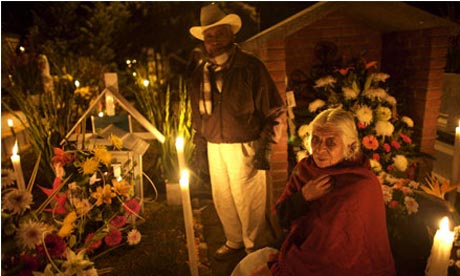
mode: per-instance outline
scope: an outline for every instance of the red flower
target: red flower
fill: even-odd
[[[401,147],[400,143],[395,140],[391,141],[391,146],[397,150],[401,148]]]
[[[365,63],[365,68],[368,69],[372,67],[378,68],[377,67],[378,62],[376,61],[372,61],[370,62],[366,64]]]
[[[387,143],[386,142],[383,146],[383,147],[385,151],[386,153],[387,151],[387,153],[391,151],[391,148],[389,144]]]
[[[113,247],[121,243],[122,239],[122,232],[117,229],[112,229],[104,238],[105,243],[110,247]]]
[[[360,129],[364,129],[368,126],[366,124],[362,122],[358,122],[357,125],[358,128]]]
[[[350,69],[355,69],[352,67],[348,67],[339,69],[335,70],[338,71],[342,76],[346,76],[348,72]]]
[[[133,214],[138,214],[140,210],[140,206],[139,202],[135,199],[134,198],[125,202],[124,207],[127,212]]]
[[[395,208],[399,206],[399,202],[394,200],[393,200],[389,203],[389,207],[391,208]]]
[[[25,275],[29,276],[33,275],[32,271],[36,271],[40,269],[39,260],[38,262],[37,256],[23,255],[21,256],[22,270],[20,271],[16,274],[14,275],[21,276],[25,276]],[[3,268],[2,270],[2,275],[3,273]]]
[[[411,138],[408,136],[402,133],[399,134],[403,141],[409,144],[413,143],[412,142]]]
[[[109,223],[113,226],[119,228],[125,225],[125,224],[127,220],[126,216],[117,216]]]
[[[53,233],[46,235],[45,240],[44,238],[46,248],[48,252],[51,257],[59,257],[63,256],[67,247],[67,245],[63,238],[58,235],[54,233]],[[45,255],[44,247],[44,245],[37,246],[37,252],[42,255]]]
[[[362,142],[365,148],[373,150],[376,150],[379,146],[378,140],[377,140],[375,136],[371,135],[368,135],[363,138]]]
[[[94,240],[88,245],[87,249],[88,251],[92,251],[100,247],[102,243],[102,240],[98,240],[94,241]],[[95,234],[96,233],[92,233],[88,234],[85,240],[85,244],[87,244],[94,238]]]
[[[393,166],[392,165],[388,165],[387,167],[387,171],[391,172],[392,170],[393,172]]]
[[[55,147],[53,149],[55,156],[52,157],[53,162],[56,163],[61,163],[63,166],[70,163],[74,161],[75,157],[75,155],[70,155],[65,153],[64,149],[63,149]]]
[[[373,159],[377,161],[380,161],[380,155],[378,153],[374,153],[373,155]]]

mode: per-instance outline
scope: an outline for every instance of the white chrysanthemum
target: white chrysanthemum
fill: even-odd
[[[404,115],[401,119],[402,122],[406,124],[409,128],[412,128],[414,126],[414,122],[413,121],[410,117],[405,116]]]
[[[366,105],[361,105],[356,111],[356,116],[360,122],[365,124],[368,125],[372,123],[373,119],[373,113],[371,108]]]
[[[2,188],[6,188],[13,185],[15,183],[14,181],[16,180],[16,176],[15,172],[11,169],[2,169],[1,172],[1,184]]]
[[[302,139],[306,136],[309,128],[309,126],[307,123],[306,125],[302,125],[298,130],[298,136]]]
[[[378,136],[392,136],[392,135],[394,131],[394,125],[387,121],[378,121],[375,125],[375,129],[377,137]]]
[[[356,99],[358,95],[358,92],[353,89],[349,87],[344,87],[343,86],[342,91],[344,95],[344,98],[347,100]]]
[[[387,96],[387,94],[385,90],[381,88],[372,88],[363,92],[363,96],[364,96],[372,100],[377,100],[381,101],[385,99]]]
[[[33,202],[33,197],[31,193],[29,191],[25,190],[12,189],[12,190],[5,194],[3,198],[2,207],[5,210],[11,211],[13,215],[17,214],[21,215],[28,209],[30,209],[30,206]]]
[[[383,73],[379,72],[381,73],[376,73],[372,74],[372,80],[375,82],[385,82],[390,76],[389,74]]]
[[[43,223],[30,220],[23,222],[19,225],[19,229],[18,229],[16,238],[21,246],[25,249],[34,249],[38,245],[42,244],[43,232],[49,231],[50,227]]]
[[[387,121],[391,119],[392,114],[391,110],[387,107],[382,106],[378,106],[376,110],[376,117],[378,121]]]
[[[418,211],[419,205],[415,199],[411,197],[407,196],[404,199],[404,203],[409,215],[412,214],[417,213]]]
[[[395,97],[388,95],[387,96],[384,100],[390,104],[390,105],[395,106],[397,103],[397,101]]]
[[[382,168],[381,164],[376,160],[374,159],[370,159],[370,165],[374,172],[381,172]]]
[[[395,155],[397,156],[393,157],[393,162],[394,168],[398,170],[399,171],[403,172],[407,170],[408,165],[408,161],[406,157],[402,155]]]
[[[320,99],[316,99],[316,100],[311,103],[310,103],[308,108],[311,113],[315,113],[318,109],[323,107],[326,103],[322,100]]]
[[[296,158],[297,162],[298,162],[307,157],[308,156],[306,151],[304,150],[300,150],[302,151],[298,151],[296,155]]]
[[[393,191],[392,191],[393,189],[389,186],[385,185],[381,185],[382,190],[383,194],[383,198],[385,203],[389,203],[392,199],[392,195]]]
[[[419,188],[420,184],[419,182],[413,181],[411,180],[408,184],[409,187],[413,189],[414,189],[414,190]]]
[[[314,87],[316,88],[323,87],[334,84],[337,81],[331,76],[327,76],[316,80],[315,85]]]
[[[132,229],[127,235],[127,241],[129,245],[134,245],[138,244],[141,240],[141,233],[136,229]]]

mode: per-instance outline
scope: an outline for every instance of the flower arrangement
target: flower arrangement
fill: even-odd
[[[370,158],[380,163],[384,170],[399,177],[408,176],[416,165],[412,158],[416,156],[415,146],[411,138],[414,121],[409,116],[399,116],[397,112],[397,100],[388,93],[389,89],[385,82],[390,76],[377,70],[377,62],[367,62],[363,59],[359,59],[354,63],[342,68],[335,69],[332,74],[315,80],[314,88],[316,99],[309,104],[308,109],[312,117],[327,108],[340,106],[344,109],[350,111],[354,114],[359,135],[362,142],[362,151]],[[299,137],[303,138],[304,133],[300,132]]]
[[[373,61],[369,62],[362,58],[354,58],[342,65],[329,67],[314,81],[313,90],[314,95],[308,106],[308,118],[312,119],[323,110],[333,107],[340,107],[349,111],[354,115],[363,153],[370,158],[372,168],[380,180],[387,210],[390,235],[397,236],[396,228],[401,221],[409,216],[418,212],[419,205],[417,199],[417,193],[422,191],[419,183],[412,180],[414,176],[414,171],[417,165],[415,158],[418,154],[415,150],[415,146],[411,138],[414,121],[409,116],[400,116],[397,112],[397,101],[389,92],[387,81],[390,76],[378,70],[377,62]],[[307,125],[303,125],[298,128],[298,135],[301,140],[305,139]],[[297,156],[298,161],[306,155],[306,151],[298,151]]]
[[[137,227],[141,205],[133,195],[134,181],[131,166],[127,161],[119,171],[112,163],[111,151],[105,146],[99,146],[91,150],[66,150],[54,147],[53,165],[55,172],[55,178],[51,189],[38,185],[37,192],[42,191],[48,198],[36,208],[32,209],[34,198],[31,192],[34,184],[34,176],[30,179],[29,184],[25,190],[18,189],[12,186],[2,188],[2,270],[8,275],[96,275],[104,270],[96,270],[94,260],[97,256],[126,244],[135,245],[141,241],[141,235]],[[113,145],[120,145],[119,137],[112,137]],[[8,173],[4,176],[9,178],[9,184],[13,178]],[[33,175],[37,175],[37,165]]]

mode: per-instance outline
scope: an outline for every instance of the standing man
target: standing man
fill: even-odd
[[[267,244],[268,225],[265,216],[267,187],[266,170],[270,170],[270,161],[271,145],[278,142],[281,135],[281,117],[284,111],[284,105],[275,85],[263,63],[253,55],[245,52],[234,42],[236,33],[241,29],[241,18],[235,14],[226,14],[214,3],[201,8],[200,20],[201,26],[190,27],[190,33],[196,38],[203,41],[206,52],[206,61],[193,72],[189,89],[192,107],[192,124],[195,131],[194,141],[195,145],[195,166],[205,170],[209,164],[209,170],[214,204],[224,230],[226,241],[215,253],[215,257],[221,260],[243,250],[250,252]]]

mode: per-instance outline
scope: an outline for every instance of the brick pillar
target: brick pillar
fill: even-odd
[[[444,71],[448,42],[447,38],[448,34],[446,30],[441,28],[433,29],[384,34],[383,42],[382,65],[382,70],[389,73],[391,76],[390,80],[394,87],[393,91],[400,105],[399,115],[406,115],[411,117],[415,122],[413,139],[417,144],[420,151],[429,154],[433,154],[436,137],[436,125],[440,107],[443,88]],[[431,164],[427,164],[428,168],[422,169],[422,171],[431,171]]]
[[[272,40],[267,43],[259,44],[257,48],[255,47],[248,49],[262,60],[266,66],[274,81],[283,100],[286,101],[286,78],[284,41],[276,40]],[[275,145],[273,147],[271,162],[271,172],[273,187],[272,196],[276,200],[283,190],[285,186],[288,176],[288,154],[287,143],[288,139],[287,134],[287,118],[285,114],[283,117],[283,130],[281,140]]]

